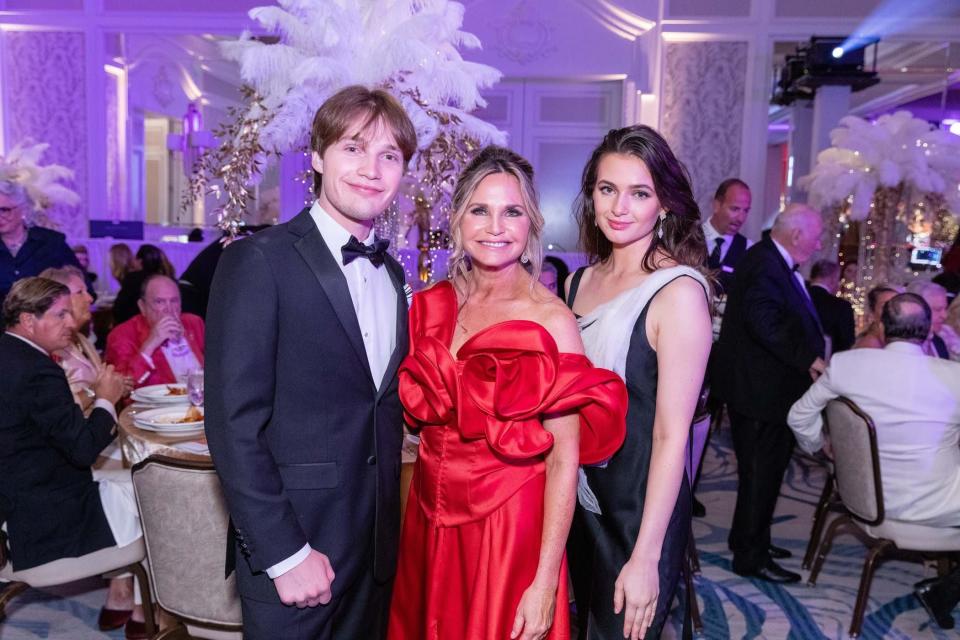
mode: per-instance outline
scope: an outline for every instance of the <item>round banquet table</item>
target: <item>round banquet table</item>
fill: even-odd
[[[118,437],[126,466],[131,466],[153,455],[161,455],[177,459],[204,462],[212,462],[209,454],[194,453],[177,448],[175,445],[186,443],[206,443],[205,435],[168,436],[138,428],[134,423],[133,418],[135,413],[156,407],[149,405],[132,404],[124,409],[118,417]],[[401,456],[401,519],[404,514],[417,452],[416,440],[405,438]]]
[[[175,436],[165,435],[155,432],[141,429],[134,424],[133,418],[136,413],[157,407],[149,405],[132,404],[124,409],[118,417],[118,436],[124,459],[127,464],[131,466],[153,455],[161,455],[182,460],[205,462],[210,462],[212,458],[207,454],[194,453],[177,448],[173,445],[190,442],[206,444],[205,434],[196,434]]]

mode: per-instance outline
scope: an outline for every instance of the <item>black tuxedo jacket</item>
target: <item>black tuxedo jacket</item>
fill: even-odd
[[[96,407],[86,419],[74,400],[63,371],[51,358],[20,339],[4,333],[0,335],[0,475],[0,505],[5,505],[12,564],[15,570],[23,570],[62,558],[80,556],[116,544],[101,505],[98,484],[92,479],[91,468],[98,455],[113,439],[115,422],[108,411]]]
[[[389,256],[385,264],[397,291],[396,327],[397,345],[378,390],[374,383],[345,277],[306,208],[295,219],[234,242],[224,250],[214,277],[207,316],[206,373],[206,430],[210,450],[224,489],[239,548],[246,561],[236,563],[240,595],[264,602],[281,602],[265,570],[292,555],[306,544],[329,557],[337,577],[332,585],[335,598],[351,584],[372,559],[377,580],[389,581],[395,570],[399,532],[399,488],[402,411],[398,396],[397,368],[407,352],[407,303],[402,266]]]
[[[719,373],[715,378],[724,399],[730,408],[753,419],[784,424],[790,407],[812,383],[808,370],[816,358],[823,356],[824,341],[817,319],[809,309],[799,283],[770,238],[765,238],[747,250],[740,261],[728,297],[717,348]]]
[[[808,289],[826,335],[831,336],[832,348],[832,353],[848,350],[852,347],[855,341],[855,321],[853,307],[849,302],[834,295],[821,287],[811,284]]]

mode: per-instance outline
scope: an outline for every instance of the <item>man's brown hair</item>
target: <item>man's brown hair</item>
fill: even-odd
[[[417,138],[414,126],[400,102],[387,91],[380,89],[372,90],[360,85],[352,85],[341,90],[325,101],[316,112],[311,129],[311,150],[322,156],[325,149],[346,135],[358,116],[364,117],[357,133],[365,131],[372,126],[386,126],[392,133],[403,156],[405,167],[417,149]],[[314,170],[314,194],[319,195],[322,179],[322,175]]]
[[[3,302],[2,309],[2,316],[5,329],[9,329],[19,324],[21,313],[27,313],[40,317],[61,297],[70,295],[70,291],[66,286],[53,280],[41,277],[28,277],[15,282]]]

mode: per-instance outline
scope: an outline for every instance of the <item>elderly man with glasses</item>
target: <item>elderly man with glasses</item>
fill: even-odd
[[[105,357],[106,362],[112,364],[122,373],[131,377],[136,388],[157,384],[170,384],[184,380],[191,371],[203,368],[205,332],[203,320],[194,314],[182,313],[180,292],[177,283],[165,275],[153,274],[144,281],[139,302],[140,314],[115,327],[108,336]]]
[[[32,205],[29,197],[22,185],[8,180],[0,181],[0,273],[0,303],[5,298],[14,282],[23,278],[36,275],[48,268],[69,265],[80,266],[73,252],[67,244],[64,235],[58,232],[38,226],[27,226],[24,217]]]

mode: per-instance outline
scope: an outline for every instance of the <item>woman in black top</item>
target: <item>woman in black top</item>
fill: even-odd
[[[568,303],[578,316],[586,353],[595,365],[612,369],[625,379],[629,396],[626,439],[622,448],[604,465],[582,468],[577,519],[585,546],[571,550],[571,558],[582,637],[599,640],[618,637],[659,638],[677,585],[690,525],[691,495],[684,468],[688,437],[711,345],[710,284],[701,272],[707,257],[697,208],[686,173],[662,137],[650,127],[638,126],[610,131],[585,166],[577,210],[582,245],[591,263],[573,274],[568,283]]]

